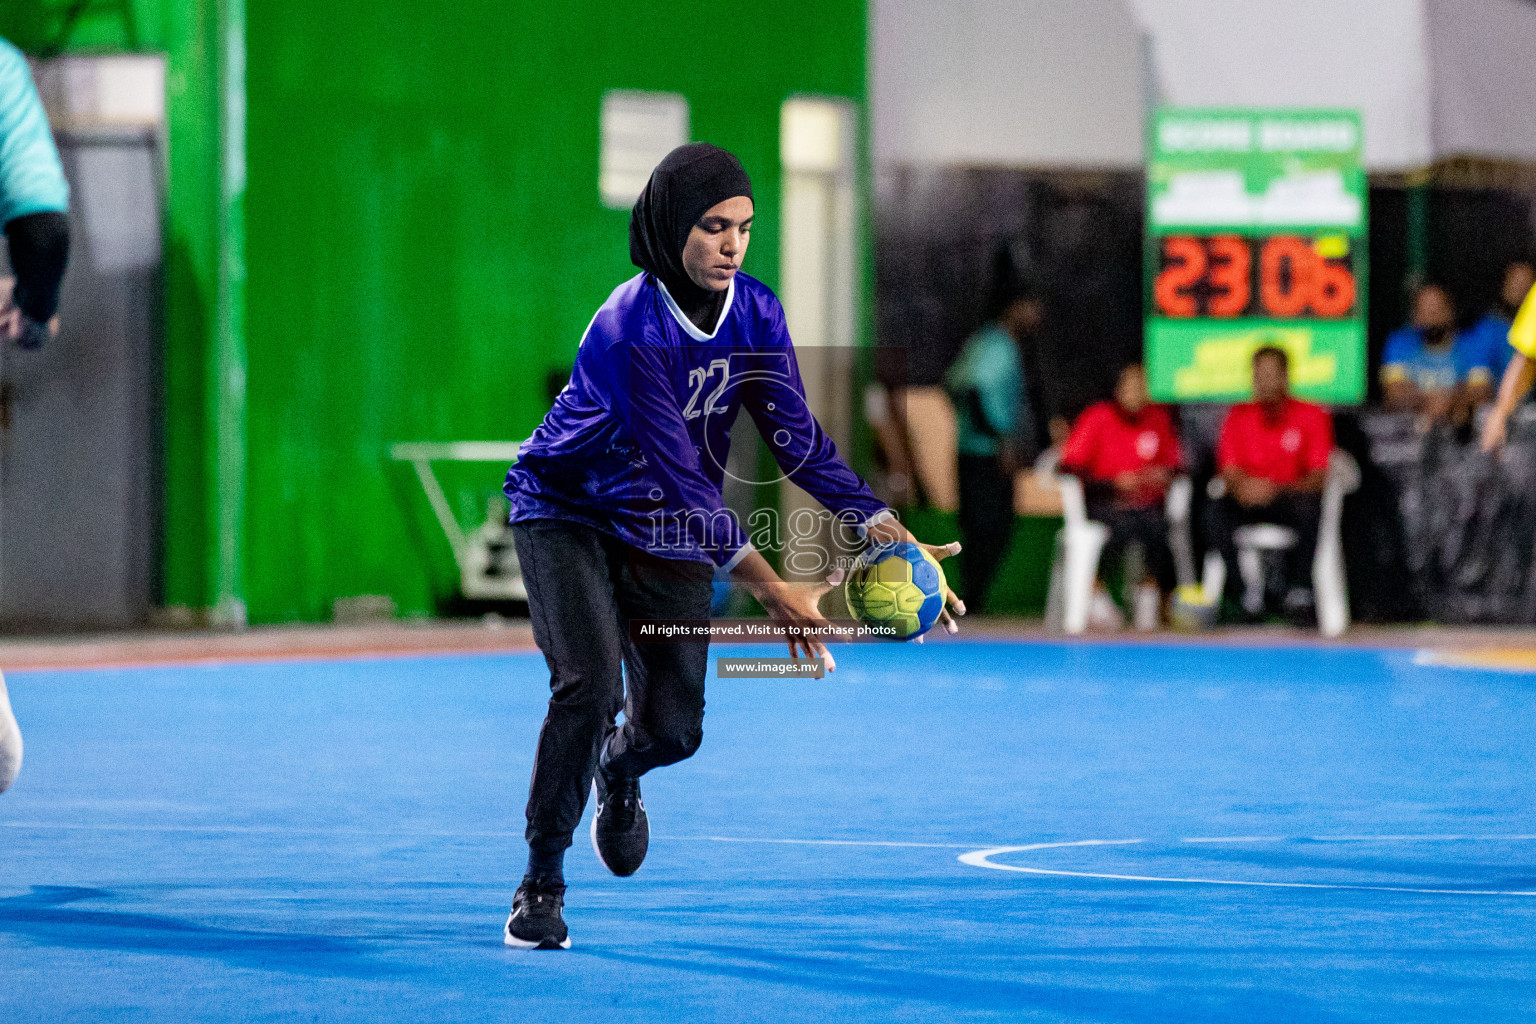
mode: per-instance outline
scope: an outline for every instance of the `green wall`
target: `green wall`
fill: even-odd
[[[753,175],[759,214],[746,270],[777,284],[779,105],[796,92],[865,99],[864,0],[791,0],[754,4],[500,0],[424,6],[410,0],[246,0],[246,372],[243,579],[250,621],[323,620],[338,596],[389,593],[404,613],[429,613],[457,587],[452,557],[409,468],[388,461],[389,445],[404,440],[516,439],[527,436],[547,409],[546,375],[571,363],[582,329],[611,289],[634,272],[627,258],[627,212],[602,209],[596,193],[600,94],[611,88],[675,91],[689,98],[692,136],[734,149]],[[218,8],[214,0],[96,0],[63,41],[68,50],[158,50],[168,53],[169,163],[165,364],[165,603],[206,608],[215,598],[216,345],[219,259]],[[34,54],[52,50],[70,0],[43,0],[0,15],[0,31]],[[478,522],[506,467],[487,465],[443,474],[463,522]]]
[[[174,29],[168,22],[173,13],[169,0],[99,0],[82,6],[77,0],[8,0],[0,4],[0,35],[34,57],[45,57],[68,51],[105,51],[162,50]],[[194,2],[182,6],[195,7]]]
[[[452,560],[409,468],[388,462],[389,444],[405,440],[512,439],[527,437],[547,409],[546,372],[571,364],[583,328],[612,288],[634,273],[627,256],[627,212],[602,209],[597,194],[599,96],[610,87],[675,91],[689,98],[693,136],[737,151],[753,176],[759,215],[746,269],[774,285],[777,279],[778,119],[782,100],[799,91],[864,99],[865,10],[862,1],[762,3],[471,2],[425,6],[410,0],[338,0],[319,8],[306,0],[248,0],[247,382],[246,599],[252,622],[325,618],[335,597],[390,593],[404,613],[428,612],[457,585]],[[487,464],[458,479],[462,518],[478,522],[506,467]],[[172,559],[170,582],[180,594],[199,592],[187,565]]]

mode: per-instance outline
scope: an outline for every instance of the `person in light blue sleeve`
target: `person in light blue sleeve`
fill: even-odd
[[[550,670],[551,698],[538,739],[526,813],[529,862],[504,929],[503,943],[516,948],[566,949],[563,861],[591,789],[597,795],[591,837],[600,861],[615,875],[637,871],[649,850],[649,818],[638,787],[643,773],[689,758],[702,742],[708,637],[651,642],[632,630],[649,620],[707,620],[717,566],[747,588],[774,620],[789,627],[826,627],[816,602],[832,584],[796,585],[783,582],[725,505],[721,494],[731,429],[740,411],[747,412],[785,477],[870,540],[914,541],[845,461],[811,413],[781,304],[767,285],[740,271],[755,214],[750,181],[735,155],[697,142],[672,151],[656,168],[631,213],[629,255],[642,272],[617,287],[597,312],[581,340],[570,379],[506,476],[512,532],[527,591],[534,636]],[[790,653],[832,660],[823,645],[803,633],[790,642]],[[938,559],[959,552],[954,544],[926,549]]]
[[[24,55],[8,42],[0,38],[0,222],[8,242],[13,278],[0,278],[0,344],[14,341],[24,348],[37,348],[58,331],[56,312],[68,248],[67,206],[69,193],[50,127]],[[5,791],[20,771],[23,741],[3,682],[0,678],[0,793]]]

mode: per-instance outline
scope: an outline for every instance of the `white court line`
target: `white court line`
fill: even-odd
[[[1006,854],[1056,848],[1107,845],[1129,845],[1145,842],[1140,839],[1090,840],[997,847],[969,852],[960,856],[959,861],[971,866],[1043,876],[1084,878],[1127,881],[1248,887],[1339,890],[1447,895],[1536,896],[1536,891],[1516,890],[1483,890],[1292,882],[1282,882],[1184,877],[1168,877],[1071,871],[995,863],[990,858]],[[1423,836],[1360,836],[1308,837],[1311,841],[1336,842],[1483,841],[1536,841],[1536,835],[1482,836],[1461,835]],[[1263,837],[1209,837],[1180,840],[1195,843],[1284,841]]]
[[[1536,896],[1536,891],[1451,889],[1150,876],[1069,871],[996,863],[989,858],[1006,854],[1063,848],[1144,844],[1145,839],[1079,840],[974,849],[975,843],[954,843],[765,837],[703,836],[658,836],[653,838],[669,841],[836,847],[947,849],[968,850],[957,859],[970,866],[1042,876],[1071,877],[1125,881],[1253,887],[1340,890],[1453,895]],[[485,831],[331,828],[327,829],[261,826],[89,824],[12,821],[0,823],[4,828],[151,833],[211,833],[245,835],[340,835],[366,837],[477,839],[521,838],[521,831]],[[1301,841],[1345,843],[1364,842],[1536,841],[1536,834],[1488,835],[1445,834],[1441,835],[1353,835],[1301,837]],[[1286,837],[1237,836],[1233,837],[1192,837],[1176,840],[1181,843],[1200,844],[1284,842]]]
[[[1536,835],[1528,834],[1496,835],[1478,835],[1447,834],[1443,835],[1363,835],[1319,836],[1305,837],[1306,841],[1319,842],[1390,842],[1394,841],[1407,842],[1491,841],[1529,841],[1536,840]]]
[[[303,835],[416,838],[482,838],[495,839],[522,838],[523,830],[483,831],[390,829],[386,830],[339,827],[325,828],[283,826],[193,825],[144,825],[136,824],[0,821],[0,828],[79,831],[98,831],[140,833],[260,835]]]
[[[1302,841],[1326,843],[1367,842],[1439,842],[1462,841],[1536,841],[1536,834],[1487,835],[1449,834],[1439,835],[1427,834],[1423,835],[1355,835],[1288,837],[1274,836],[1210,837],[1197,837],[1181,838],[1179,842],[1194,844],[1247,843],[1262,842]]]
[[[247,835],[301,835],[415,838],[488,838],[493,839],[522,838],[522,831],[477,831],[405,829],[313,828],[278,826],[196,825],[149,825],[137,824],[0,821],[0,828],[51,830],[186,834],[192,833]],[[953,843],[750,837],[700,836],[676,836],[656,835],[657,840],[848,847],[922,848],[972,850],[977,843]]]
[[[1180,842],[1195,844],[1214,844],[1237,843],[1268,842],[1282,841],[1283,837],[1245,836],[1241,837],[1200,837],[1182,838]]]
[[[893,841],[868,841],[846,840],[744,837],[701,836],[673,836],[660,838],[687,841],[705,841],[731,843],[861,847],[912,848],[958,849],[973,849],[973,844]]]

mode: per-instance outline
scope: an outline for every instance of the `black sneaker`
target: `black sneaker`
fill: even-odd
[[[601,769],[594,774],[594,788],[597,805],[591,828],[591,836],[594,849],[601,862],[614,874],[622,877],[634,874],[642,864],[648,851],[649,830],[648,817],[641,798],[638,778],[608,778]]]
[[[565,886],[557,882],[526,878],[515,894],[512,909],[504,929],[504,944],[512,947],[530,949],[568,949],[572,945],[562,915]]]

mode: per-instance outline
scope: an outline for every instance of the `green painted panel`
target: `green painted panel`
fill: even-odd
[[[23,0],[23,2],[0,4],[0,34],[32,56],[49,56],[64,52],[94,51],[155,50],[163,48],[166,15],[170,7],[170,0],[101,0],[83,5],[77,0]]]
[[[1297,393],[1313,400],[1337,405],[1363,402],[1366,354],[1365,324],[1362,320],[1325,321],[1245,319],[1227,322],[1206,320],[1184,321],[1153,317],[1146,321],[1146,344],[1151,386],[1156,394],[1172,396],[1175,401],[1243,401],[1251,395],[1253,353],[1262,346],[1280,346],[1290,355],[1290,378]]]
[[[981,614],[1008,616],[1040,616],[1045,609],[1056,535],[1061,527],[1061,518],[1052,516],[1015,516],[1012,535],[996,576],[981,606],[967,610]],[[912,507],[901,511],[902,523],[923,543],[940,544],[962,541],[957,514],[938,511],[928,507]],[[944,570],[948,586],[958,590],[964,590],[964,552],[959,556],[945,560]]]
[[[388,445],[401,440],[515,439],[527,436],[547,409],[546,375],[571,363],[582,330],[607,293],[634,272],[627,257],[627,212],[602,209],[597,190],[599,97],[610,87],[674,91],[689,98],[693,137],[725,145],[740,154],[754,178],[759,214],[747,270],[775,285],[778,275],[778,117],[783,100],[796,92],[864,99],[865,8],[862,0],[750,4],[470,2],[426,7],[401,0],[338,0],[322,8],[297,0],[247,0],[248,61],[246,598],[253,622],[325,618],[335,597],[390,593],[405,613],[429,613],[455,586],[452,560],[409,468],[388,462]],[[497,489],[505,466],[455,471],[449,498],[472,513]],[[167,583],[189,594],[203,586],[171,553]],[[196,502],[205,491],[188,473],[172,490]]]
[[[244,573],[252,621],[325,618],[336,596],[390,593],[405,612],[428,612],[456,586],[451,557],[409,469],[386,462],[392,441],[525,437],[545,411],[547,373],[569,365],[582,328],[607,293],[628,275],[626,212],[602,209],[597,198],[598,103],[609,87],[677,91],[689,97],[693,136],[734,148],[754,175],[760,215],[747,270],[777,284],[778,116],[782,100],[798,92],[864,99],[865,8],[862,0],[723,6],[693,2],[616,5],[473,2],[430,9],[396,0],[327,4],[324,18],[298,0],[253,0],[248,4],[247,433]],[[220,195],[217,4],[212,0],[97,0],[64,30],[74,0],[43,0],[0,9],[0,33],[32,53],[155,51],[167,53],[168,163],[164,363],[165,603],[205,607],[214,599],[218,544],[212,533],[218,411],[215,406]],[[471,523],[498,489],[503,466],[457,468],[444,474],[451,499]]]
[[[1056,535],[1062,526],[1059,517],[1019,516],[1015,520],[1013,537],[985,602],[985,612],[995,615],[1041,616],[1045,609]]]

